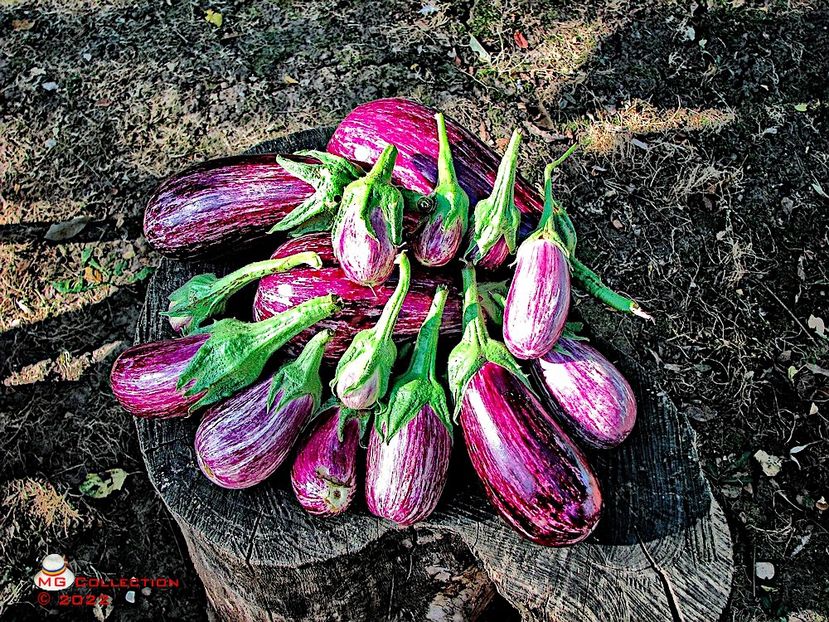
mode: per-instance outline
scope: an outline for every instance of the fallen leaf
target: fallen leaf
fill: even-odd
[[[299,84],[299,81],[290,75],[289,74],[285,74],[282,79],[282,80],[284,84],[293,85]]]
[[[15,31],[27,31],[33,28],[34,24],[32,20],[21,19],[19,20],[12,20],[12,29]]]
[[[526,49],[529,47],[529,43],[524,35],[519,31],[514,32],[514,40],[517,46],[521,49]]]
[[[795,546],[789,556],[794,556],[800,553],[811,540],[811,533],[807,533],[800,537],[800,542]]]
[[[56,82],[52,81],[49,81],[45,82],[41,85],[44,90],[49,91],[54,91],[58,89],[58,85]]]
[[[115,468],[106,471],[102,473],[91,473],[87,475],[84,481],[79,488],[81,493],[92,498],[99,499],[108,497],[114,491],[121,490],[128,474],[123,469]]]
[[[817,365],[809,363],[809,364],[804,365],[805,368],[814,374],[829,377],[829,369],[824,368]]]
[[[814,182],[812,185],[813,190],[820,196],[825,199],[829,200],[829,194],[828,194],[823,190],[822,186],[818,182]]]
[[[813,329],[819,336],[824,337],[825,335],[825,324],[823,319],[814,315],[810,315],[807,322],[808,327]]]
[[[632,138],[630,142],[635,146],[641,149],[645,150],[649,150],[649,145],[645,142],[635,138]]]
[[[43,238],[49,241],[59,242],[73,238],[85,228],[90,219],[88,216],[78,216],[68,221],[52,224],[47,231]]]
[[[688,25],[682,31],[683,38],[688,41],[694,41],[696,37],[696,32],[693,26]]]
[[[779,456],[771,455],[763,450],[758,450],[753,456],[760,465],[764,474],[770,477],[776,476],[782,468],[782,460]]]
[[[223,17],[221,13],[217,11],[211,9],[207,9],[205,13],[205,20],[209,23],[218,28],[222,27],[223,21]]]
[[[799,103],[794,105],[794,109],[799,112],[806,112],[808,108],[808,104],[806,103]]]
[[[817,405],[815,403],[811,403],[808,415],[814,415],[818,414],[819,410]]]
[[[84,269],[84,280],[89,283],[93,283],[97,284],[103,282],[103,275],[100,271],[96,269],[91,266],[86,266]]]
[[[826,501],[825,497],[821,496],[815,503],[815,507],[818,511],[823,512],[829,509],[829,502]]]
[[[756,562],[755,565],[755,574],[759,579],[764,580],[771,580],[775,575],[775,568],[773,564],[769,562]]]
[[[480,60],[487,64],[491,64],[492,58],[490,54],[473,34],[470,34],[469,45],[473,52],[477,54]]]
[[[420,14],[424,16],[428,16],[438,12],[439,10],[435,4],[431,2],[426,2],[419,11]]]

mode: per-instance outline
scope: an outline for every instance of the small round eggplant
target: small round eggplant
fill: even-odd
[[[301,430],[312,414],[314,399],[311,394],[303,394],[276,408],[269,408],[267,399],[272,380],[269,378],[208,409],[197,430],[195,438],[195,448],[199,466],[204,474],[217,485],[232,489],[242,489],[258,484],[267,478],[282,464],[299,435]],[[276,395],[277,404],[281,399],[281,390]]]
[[[189,415],[189,410],[202,396],[204,392],[189,396],[185,395],[186,387],[176,388],[179,378],[208,338],[208,334],[197,334],[186,337],[137,345],[129,348],[120,354],[113,365],[110,376],[110,383],[114,394],[119,403],[134,416],[146,418],[162,418],[183,417]]]
[[[460,420],[471,461],[483,484],[487,496],[505,521],[525,537],[536,543],[551,546],[570,545],[583,540],[593,531],[600,517],[602,502],[598,483],[584,455],[546,411],[525,384],[510,371],[492,362],[486,362],[471,378],[464,390],[461,405]]]
[[[566,255],[558,243],[543,236],[528,239],[519,246],[514,274],[505,305],[503,327],[504,342],[512,354],[521,359],[536,359],[550,352],[561,335],[565,325],[570,303],[570,274]]]
[[[532,363],[532,374],[543,398],[550,402],[551,410],[558,415],[561,423],[575,436],[594,448],[608,448],[617,446],[629,435],[635,425],[637,409],[636,401],[630,385],[617,368],[594,348],[583,341],[561,338],[552,352]]]
[[[291,473],[292,488],[301,506],[310,514],[321,516],[333,516],[344,512],[352,503],[356,490],[356,466],[360,427],[357,419],[349,418],[342,426],[342,440],[338,434],[340,427],[340,408],[334,408],[320,415],[320,422],[302,444],[294,461]]]
[[[435,508],[441,496],[446,482],[452,445],[452,439],[446,426],[433,411],[430,405],[426,404],[417,415],[401,428],[387,443],[383,441],[376,429],[372,428],[368,449],[366,483],[366,499],[369,510],[374,514],[392,521],[402,526],[409,526],[428,517]]]

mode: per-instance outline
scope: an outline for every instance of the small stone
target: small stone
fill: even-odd
[[[129,603],[134,603],[136,599],[136,596],[135,591],[131,590],[125,593],[125,600]]]
[[[756,562],[755,565],[755,574],[759,579],[764,580],[771,580],[775,575],[775,568],[773,564],[769,562]]]
[[[58,89],[58,85],[57,83],[52,81],[47,81],[49,82],[45,82],[41,85],[44,90],[49,91],[54,91]]]
[[[150,587],[145,587],[141,589],[141,592],[143,596],[148,596],[150,595],[152,591]]]

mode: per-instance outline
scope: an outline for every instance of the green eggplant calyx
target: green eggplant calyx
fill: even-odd
[[[269,411],[275,407],[278,412],[285,405],[305,395],[311,395],[313,399],[313,411],[316,411],[320,404],[322,391],[322,383],[320,377],[320,368],[325,349],[333,334],[330,330],[323,330],[316,334],[304,347],[300,355],[293,361],[282,366],[273,376],[267,399],[267,407]],[[279,394],[279,401],[274,405],[275,398]]]
[[[200,329],[204,321],[223,312],[230,297],[249,283],[271,274],[290,270],[301,265],[305,265],[318,269],[323,266],[319,255],[313,252],[302,252],[287,257],[254,262],[236,270],[221,278],[217,278],[214,274],[201,274],[193,277],[169,295],[170,307],[162,315],[175,319],[182,328],[183,335],[191,334]]]
[[[289,340],[307,328],[337,312],[341,306],[329,295],[311,299],[260,322],[244,322],[231,318],[218,321],[199,331],[209,335],[182,373],[176,387],[184,392],[184,396],[192,396],[204,392],[201,398],[191,407],[192,411],[229,397],[254,382],[260,375],[269,358]]]

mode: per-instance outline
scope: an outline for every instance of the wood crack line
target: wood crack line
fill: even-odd
[[[659,577],[665,591],[667,601],[672,613],[673,622],[686,622],[680,608],[678,600],[674,591],[670,578],[656,562],[645,544],[637,532],[637,537],[640,546],[648,560]]]
[[[249,540],[245,557],[245,562],[249,567],[251,566],[250,562],[253,552],[255,540],[259,527],[263,517],[261,512],[257,514],[257,515],[253,526],[251,532]]]

